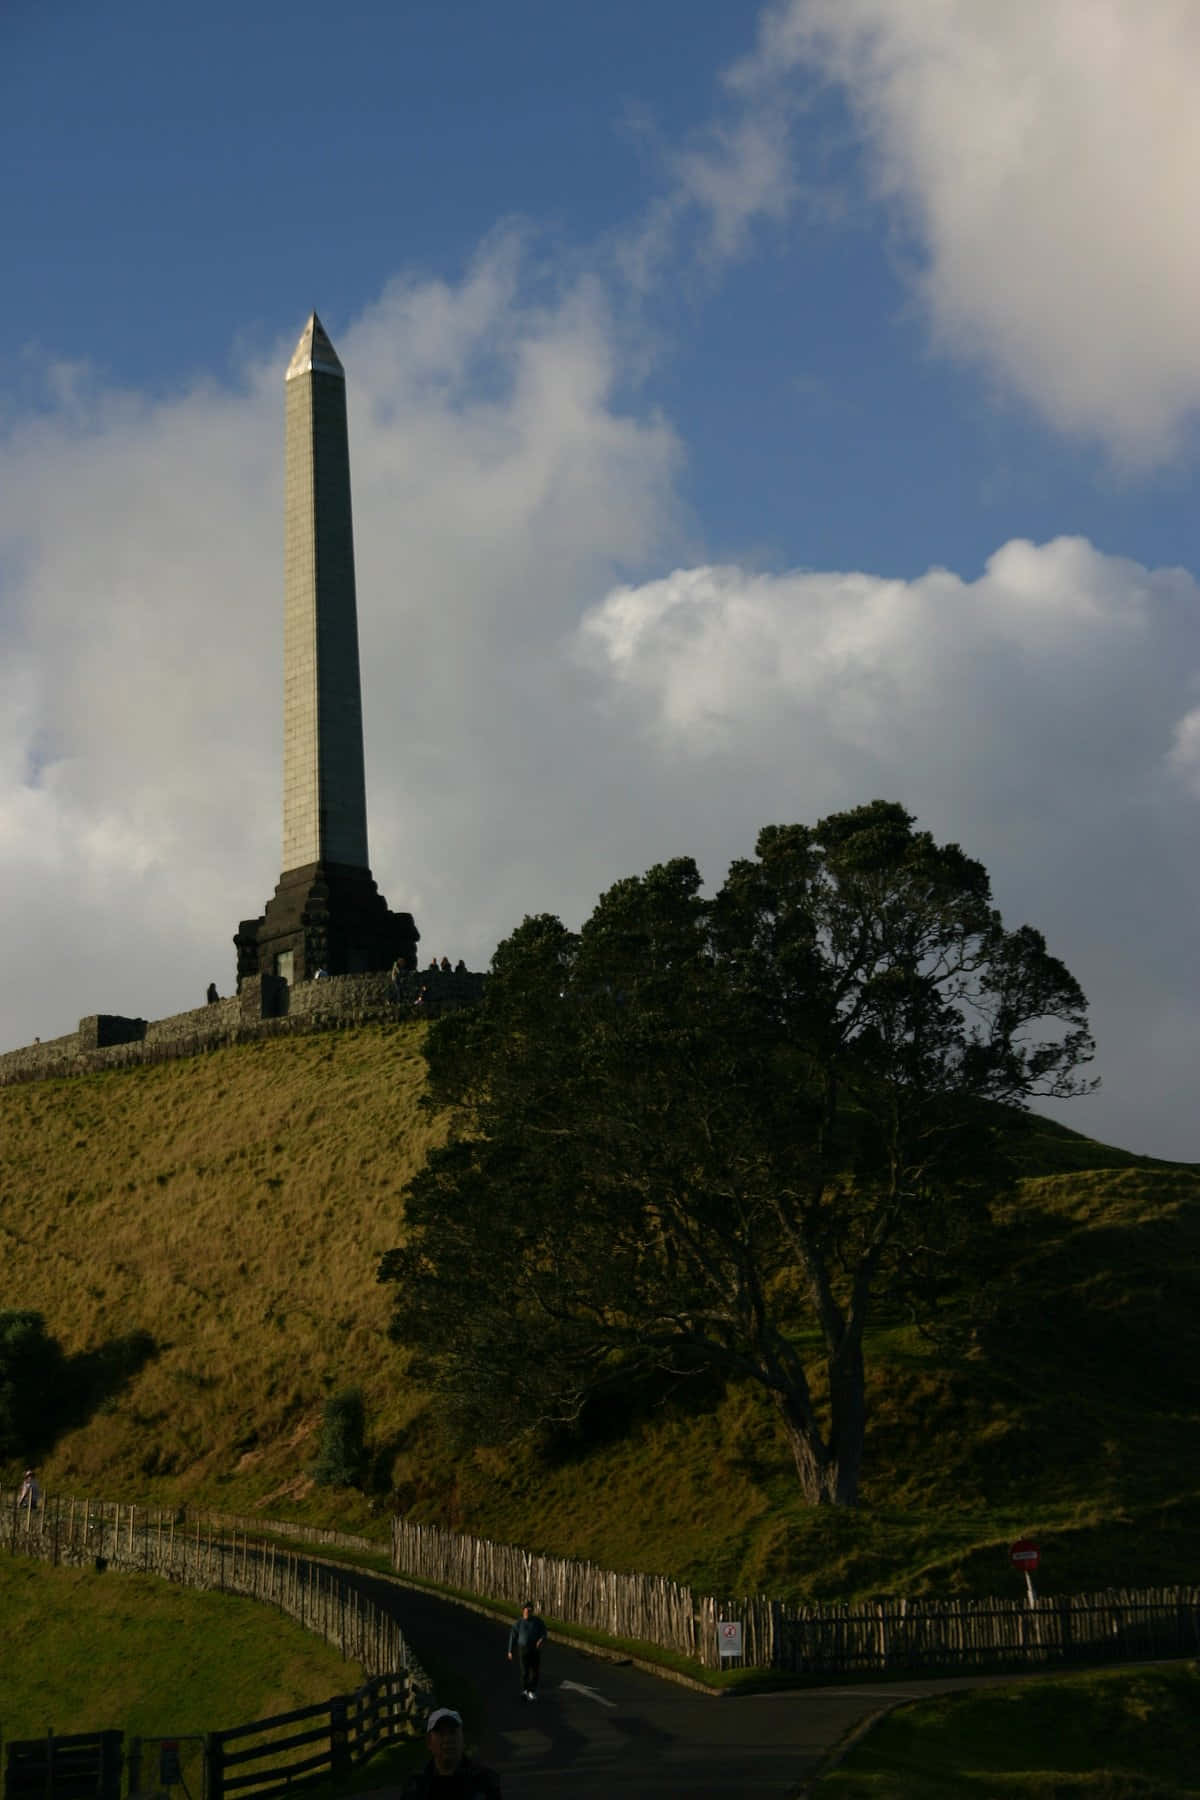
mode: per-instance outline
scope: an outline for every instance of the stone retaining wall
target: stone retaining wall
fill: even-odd
[[[397,984],[385,973],[350,975],[292,986],[270,976],[244,981],[237,995],[153,1022],[113,1015],[92,1015],[80,1020],[78,1031],[0,1055],[0,1086],[186,1057],[243,1042],[351,1026],[374,1020],[402,1021],[478,1003],[486,977],[472,972],[448,973],[431,969],[403,975]]]

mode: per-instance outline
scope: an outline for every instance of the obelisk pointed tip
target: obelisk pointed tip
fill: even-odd
[[[301,334],[288,367],[285,379],[289,380],[314,371],[334,375],[344,380],[344,369],[322,324],[314,310]]]

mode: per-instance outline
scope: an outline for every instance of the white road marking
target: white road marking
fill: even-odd
[[[607,1699],[598,1690],[586,1685],[564,1680],[560,1685],[564,1689],[574,1690],[603,1705],[615,1708],[617,1703]]]

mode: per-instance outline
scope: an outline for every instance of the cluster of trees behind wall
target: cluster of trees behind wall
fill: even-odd
[[[991,1204],[1013,1177],[1004,1152],[1006,1109],[1084,1091],[1092,1046],[1081,988],[1032,927],[1007,930],[992,904],[987,871],[955,845],[938,845],[899,804],[879,800],[810,825],[769,826],[710,898],[694,861],[681,857],[613,885],[577,934],[550,915],[529,918],[498,948],[481,1006],[437,1021],[427,1034],[428,1106],[452,1109],[457,1125],[406,1192],[406,1242],[385,1255],[379,1277],[395,1284],[392,1333],[417,1353],[413,1372],[446,1397],[475,1443],[496,1441],[533,1424],[570,1420],[607,1388],[649,1370],[748,1379],[760,1385],[777,1411],[805,1497],[814,1504],[855,1504],[867,1437],[863,1331],[881,1298],[928,1321],[985,1237]]]

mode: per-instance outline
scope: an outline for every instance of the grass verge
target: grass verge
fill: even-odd
[[[814,1785],[814,1800],[943,1800],[953,1795],[1026,1800],[1173,1800],[1200,1794],[1200,1676],[1195,1665],[1146,1665],[1133,1670],[1086,1672],[952,1693],[897,1708],[877,1723],[836,1768]]]

